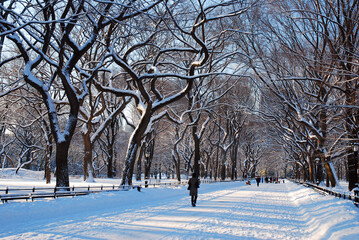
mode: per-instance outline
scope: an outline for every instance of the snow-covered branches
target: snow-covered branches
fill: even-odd
[[[320,159],[320,166],[323,166],[332,186],[336,185],[335,173],[331,165],[332,157],[338,157],[347,144],[343,137],[343,132],[347,133],[350,142],[358,140],[358,127],[353,123],[357,121],[357,111],[355,107],[341,108],[333,106],[345,102],[346,106],[357,105],[356,94],[354,88],[357,84],[357,64],[358,38],[356,37],[358,29],[358,17],[352,17],[358,15],[358,3],[348,2],[342,5],[333,6],[330,1],[305,1],[298,0],[290,3],[274,3],[269,11],[263,10],[260,15],[254,12],[252,16],[262,24],[248,25],[248,31],[252,35],[242,35],[246,37],[238,40],[238,44],[249,43],[250,47],[241,47],[248,66],[256,76],[257,83],[267,100],[262,102],[260,111],[265,112],[264,116],[271,121],[286,148],[296,153],[288,155],[300,156],[295,160],[308,170],[309,179],[314,182],[314,177],[318,181],[322,181],[322,177],[315,173],[316,164],[315,159]],[[354,155],[348,149],[348,158]],[[340,120],[345,120],[343,125]]]
[[[72,140],[81,127],[84,152],[84,178],[92,179],[97,168],[92,162],[98,155],[95,146],[100,139],[103,146],[113,147],[120,119],[125,120],[122,127],[130,126],[134,129],[129,141],[123,169],[122,184],[131,184],[134,165],[146,136],[154,134],[153,125],[167,119],[178,127],[178,139],[185,139],[194,146],[177,143],[175,150],[179,168],[180,158],[186,158],[190,167],[193,155],[193,170],[199,174],[200,168],[208,168],[210,160],[205,161],[202,156],[212,156],[209,131],[215,125],[219,130],[219,142],[215,147],[231,151],[232,177],[236,171],[237,151],[239,144],[239,134],[246,117],[240,118],[246,109],[240,105],[253,105],[250,86],[240,83],[251,76],[242,62],[245,55],[239,52],[236,38],[242,34],[241,24],[230,24],[239,20],[256,5],[258,1],[225,1],[215,2],[191,1],[166,1],[160,0],[123,2],[119,1],[42,1],[20,0],[1,4],[0,31],[1,54],[0,65],[3,69],[18,68],[18,75],[12,74],[8,79],[2,73],[3,85],[1,96],[8,96],[24,88],[34,88],[43,101],[39,105],[47,109],[37,113],[34,122],[42,121],[47,145],[56,144],[56,172],[57,186],[68,187],[68,155]],[[221,165],[223,171],[228,168],[227,153],[222,153],[224,159]],[[115,159],[113,149],[106,149],[111,153],[107,154],[109,163]],[[242,95],[234,99],[238,86],[243,87]],[[113,132],[104,137],[104,132]],[[228,137],[222,136],[225,131]],[[191,130],[191,138],[187,137]]]

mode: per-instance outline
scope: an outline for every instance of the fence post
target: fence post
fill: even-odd
[[[359,200],[358,196],[359,192],[359,188],[357,187],[356,187],[352,190],[354,190],[354,203],[358,208]]]

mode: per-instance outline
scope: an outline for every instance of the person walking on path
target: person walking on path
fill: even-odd
[[[200,183],[196,173],[193,173],[192,176],[193,177],[189,179],[188,184],[189,195],[191,196],[191,202],[193,207],[197,206],[196,205],[197,198],[198,194],[198,190]]]
[[[256,176],[257,187],[259,187],[259,184],[261,180],[262,179],[258,176],[257,178]]]

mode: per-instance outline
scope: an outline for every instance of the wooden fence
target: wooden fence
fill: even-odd
[[[34,201],[35,199],[46,198],[71,197],[79,196],[83,195],[87,195],[91,193],[95,193],[113,191],[125,191],[131,189],[136,189],[140,192],[142,187],[146,187],[152,188],[160,186],[170,186],[187,185],[187,180],[179,182],[167,182],[149,183],[145,181],[145,184],[133,185],[129,186],[119,185],[95,186],[61,187],[49,188],[43,187],[21,188],[8,188],[8,187],[1,189],[0,187],[0,200],[4,203],[13,200],[29,200]],[[212,183],[217,181],[207,179],[203,179],[200,183]]]
[[[73,197],[83,195],[87,195],[91,193],[94,193],[108,191],[116,191],[127,190],[131,188],[136,188],[139,186],[132,186],[112,185],[110,186],[100,186],[74,187],[76,186],[70,187],[63,187],[47,188],[43,187],[21,188],[10,188],[0,189],[0,200],[4,203],[11,200],[29,200],[33,201],[38,198],[48,198],[69,197]]]

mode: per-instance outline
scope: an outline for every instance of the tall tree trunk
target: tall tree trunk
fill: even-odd
[[[150,179],[150,172],[151,166],[151,162],[149,157],[146,157],[145,160],[145,180],[146,180]]]
[[[133,139],[132,139],[129,144],[128,150],[127,151],[127,155],[125,161],[121,185],[132,185],[132,178],[133,174],[134,166],[135,161],[137,152],[139,146],[139,142]]]
[[[318,160],[317,167],[317,173],[316,171],[317,177],[316,175],[317,184],[319,184],[323,179],[323,174],[322,165],[322,161],[319,162]]]
[[[353,150],[353,148],[354,140],[351,139],[356,139],[356,136],[352,128],[351,128],[347,130],[348,132],[348,138],[350,139],[347,150],[347,158],[348,178],[348,187],[349,191],[356,187],[357,179],[357,162],[358,160],[356,155]],[[347,124],[345,125],[351,125],[355,123],[351,122],[354,120],[352,119],[348,119],[347,117]]]
[[[212,168],[210,163],[211,159],[211,156],[210,158],[211,154],[208,152],[206,152],[206,156],[205,175],[204,177],[207,178],[211,178],[212,176],[212,172],[211,174]]]
[[[324,164],[325,170],[326,168],[327,178],[329,181],[328,180],[327,183],[327,187],[329,187],[329,183],[330,181],[331,186],[331,187],[335,187],[336,185],[336,180],[335,175],[333,171],[334,169],[333,170],[330,166],[330,160],[326,160]]]
[[[56,174],[55,172],[56,178],[56,187],[64,188],[65,190],[69,190],[69,183],[68,162],[68,153],[70,144],[70,140],[67,140],[56,144]]]
[[[108,129],[108,134],[106,135],[107,145],[108,158],[107,159],[107,174],[108,178],[113,178],[115,175],[114,167],[115,161],[115,148],[114,150],[116,136],[118,123],[118,119],[114,118],[112,118],[112,119]]]
[[[295,164],[295,178],[298,180],[300,180],[300,177],[299,164],[297,161]]]
[[[329,165],[330,158],[327,158],[325,153],[327,152],[325,149],[325,144],[327,137],[327,111],[326,109],[322,109],[320,112],[320,126],[322,133],[322,138],[319,138],[319,143],[318,143],[320,151],[320,159],[322,160],[322,164],[324,167],[326,171],[327,177],[328,177],[330,182],[331,182],[332,187],[335,187],[337,179],[335,179],[333,171],[335,171],[335,169],[330,168]]]
[[[347,158],[348,180],[348,187],[349,191],[356,187],[356,183],[358,182],[357,169],[357,162],[358,160],[353,148],[354,144],[358,144],[357,140],[358,138],[357,131],[355,127],[355,125],[357,122],[357,115],[353,109],[349,108],[347,108],[345,112],[346,114],[346,124],[345,124],[348,137]],[[347,94],[346,95],[346,105],[350,105],[354,106],[355,104],[355,92],[353,91],[348,90]]]
[[[306,173],[306,169],[304,164],[302,167],[303,181],[306,182],[307,178]]]
[[[237,138],[235,140],[234,138],[234,143],[232,149],[232,153],[231,157],[232,163],[231,175],[231,179],[233,180],[237,179],[237,162],[238,150],[239,142]]]
[[[173,160],[175,168],[176,176],[178,182],[181,182],[180,166],[180,159],[179,155],[177,151],[173,150],[174,153],[172,153],[176,155],[172,155]]]
[[[176,171],[176,177],[178,182],[180,183],[181,182],[181,178],[180,165],[180,161],[179,159],[176,165],[175,163]]]
[[[349,191],[356,187],[357,179],[357,171],[356,167],[357,163],[357,159],[356,158],[353,150],[351,146],[350,146],[347,151],[347,156],[348,182],[348,187]]]
[[[45,161],[45,174],[46,184],[50,184],[51,182],[51,156],[53,151],[52,138],[51,131],[46,121],[44,119],[43,122],[42,126],[44,127],[43,130],[46,141]]]
[[[138,149],[141,143],[142,138],[147,128],[150,123],[151,115],[152,115],[151,110],[151,103],[148,103],[146,110],[143,114],[141,119],[140,122],[137,127],[134,131],[130,139],[127,151],[125,162],[122,179],[121,185],[132,185],[132,180],[134,168],[134,166]]]
[[[307,156],[308,163],[309,179],[310,182],[314,183],[314,178],[313,163],[312,158],[311,156]]]
[[[226,167],[224,162],[222,160],[221,169],[221,180],[225,180],[226,178]]]
[[[141,181],[142,169],[142,158],[144,154],[143,153],[145,148],[143,145],[140,150],[140,153],[137,159],[136,174],[136,179],[137,181]]]
[[[50,164],[52,152],[52,145],[47,144],[46,148],[46,152],[45,167],[45,174],[46,184],[50,184],[51,182],[51,164]]]
[[[93,181],[95,174],[93,166],[92,151],[92,145],[91,141],[90,136],[89,134],[84,134],[83,137],[85,150],[83,164],[83,180],[86,181]]]
[[[114,177],[113,164],[114,155],[113,152],[114,152],[113,150],[113,146],[109,147],[108,146],[108,150],[107,167],[107,176],[108,178],[112,178]]]
[[[200,160],[200,140],[197,131],[198,127],[196,125],[192,127],[192,135],[194,142],[194,158],[193,167],[193,171],[199,178],[200,174],[200,168],[199,164]]]

